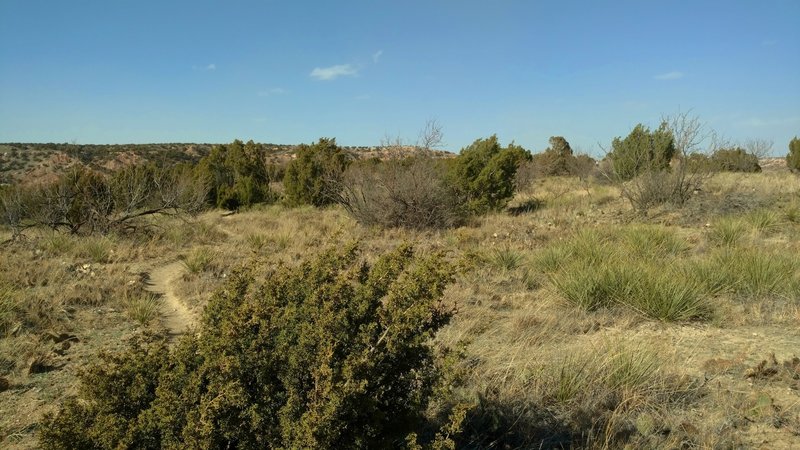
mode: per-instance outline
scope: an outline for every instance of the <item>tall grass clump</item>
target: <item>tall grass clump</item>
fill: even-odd
[[[625,273],[609,267],[598,267],[584,262],[564,267],[559,271],[551,275],[551,281],[557,290],[564,298],[582,309],[589,311],[611,306],[618,299],[624,297],[624,292],[630,283],[626,278]]]
[[[683,321],[704,319],[710,317],[711,309],[704,296],[702,286],[697,280],[683,276],[682,264],[676,257],[686,250],[686,244],[668,231],[655,228],[636,227],[622,230],[608,239],[593,233],[580,233],[570,240],[544,252],[537,261],[539,267],[546,271],[556,292],[568,301],[587,311],[619,305],[632,309],[652,319],[668,321]]]
[[[245,236],[245,242],[249,249],[255,251],[259,251],[266,247],[269,241],[269,239],[266,235],[258,233],[250,233]]]
[[[754,248],[743,248],[721,253],[716,259],[720,269],[726,271],[733,292],[745,297],[756,298],[774,295],[795,298],[800,298],[800,287],[797,282],[798,271],[800,271],[800,259],[794,255]]]
[[[149,325],[154,319],[158,317],[161,300],[158,295],[151,293],[142,293],[126,294],[124,305],[129,317],[142,325]]]
[[[106,263],[110,261],[112,256],[114,243],[108,238],[104,236],[88,236],[77,241],[75,245],[75,251],[78,257],[85,258],[94,263]]]
[[[736,279],[731,277],[732,269],[728,266],[732,263],[729,259],[716,257],[711,256],[689,261],[680,266],[680,277],[688,280],[700,286],[704,291],[706,295],[715,296],[734,291],[738,282]]]
[[[593,230],[582,230],[568,240],[551,246],[539,252],[535,258],[535,266],[546,272],[552,272],[575,261],[581,261],[594,266],[601,265],[613,255],[613,249],[608,238]]]
[[[492,250],[489,256],[489,260],[492,266],[504,271],[512,271],[518,268],[524,262],[524,257],[522,253],[507,246],[506,247],[496,248]]]
[[[747,226],[741,219],[729,217],[724,218],[720,218],[711,228],[708,233],[708,238],[710,242],[718,246],[734,246],[738,244],[747,232]]]
[[[183,264],[190,273],[197,274],[208,270],[212,265],[216,257],[216,256],[212,250],[206,247],[197,247],[190,252],[183,261]]]
[[[43,249],[50,254],[55,255],[63,255],[72,251],[76,244],[76,239],[69,235],[61,233],[52,233],[44,237],[42,243]]]
[[[784,211],[784,219],[788,222],[794,224],[800,224],[800,206],[793,205],[789,207]]]
[[[629,287],[628,300],[620,299],[620,301],[627,304],[651,318],[666,321],[686,321],[710,318],[711,313],[711,307],[704,296],[704,292],[699,282],[682,278],[680,272],[673,270],[664,271],[661,267],[648,267],[639,273],[635,280]]]
[[[672,448],[671,436],[661,434],[656,431],[669,426],[661,417],[660,409],[683,402],[697,394],[698,389],[691,379],[672,372],[655,346],[646,344],[608,343],[588,350],[582,349],[566,352],[567,357],[550,359],[529,370],[528,379],[515,381],[495,380],[479,394],[477,407],[467,415],[464,435],[459,443],[467,448]],[[653,416],[653,426],[640,428],[632,425],[642,415]]]
[[[761,248],[747,247],[719,249],[707,256],[690,262],[682,267],[683,276],[701,285],[707,295],[715,296],[729,294],[745,299],[753,299],[774,296],[783,297],[791,299],[800,298],[800,258],[794,255]]]
[[[780,230],[782,223],[780,216],[775,211],[767,210],[758,210],[746,215],[745,220],[758,232],[767,235],[774,233]]]
[[[619,233],[619,237],[628,248],[632,254],[638,257],[659,257],[676,256],[681,254],[688,250],[688,246],[686,242],[678,237],[673,231],[660,226],[638,225],[640,226],[625,227]]]

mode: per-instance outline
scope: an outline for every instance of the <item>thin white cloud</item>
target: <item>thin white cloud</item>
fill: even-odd
[[[209,64],[204,66],[200,66],[194,65],[192,66],[192,70],[199,71],[213,71],[217,69],[217,68],[216,64],[212,63]]]
[[[383,54],[383,50],[379,50],[372,55],[373,63],[378,63],[379,60]]]
[[[773,118],[768,118],[768,119],[757,117],[751,117],[738,123],[741,125],[756,128],[765,127],[791,125],[800,125],[800,116],[791,116],[793,117]]]
[[[277,87],[276,88],[272,88],[260,91],[256,94],[260,97],[266,97],[279,95],[283,95],[289,93],[285,89]]]
[[[686,75],[682,72],[678,71],[673,71],[665,73],[654,76],[654,79],[659,80],[675,80],[683,78]]]
[[[314,68],[310,75],[311,77],[321,81],[327,81],[335,79],[342,76],[356,76],[358,73],[358,69],[350,64],[345,64],[341,65],[337,65],[323,68]]]

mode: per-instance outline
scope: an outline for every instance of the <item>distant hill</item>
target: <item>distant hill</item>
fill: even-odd
[[[106,173],[112,172],[122,167],[150,162],[161,164],[196,163],[210,152],[215,144],[197,143],[120,144],[115,145],[36,143],[0,143],[0,184],[22,183],[50,179],[78,164]],[[412,146],[392,147],[373,146],[369,147],[342,146],[355,159],[391,159],[425,155],[436,158],[447,158],[455,154],[439,150],[428,150]],[[264,161],[271,164],[285,164],[293,158],[299,145],[273,144],[264,144],[266,150]]]

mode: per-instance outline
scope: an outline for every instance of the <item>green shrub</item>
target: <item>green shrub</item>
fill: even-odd
[[[669,164],[676,152],[673,136],[666,123],[662,123],[658,129],[653,131],[641,124],[636,125],[629,135],[623,139],[615,138],[612,142],[612,150],[608,156],[612,163],[614,176],[621,180],[629,180],[645,172],[658,172],[668,168]]]
[[[268,169],[263,159],[266,149],[262,144],[256,144],[251,140],[245,144],[236,139],[233,143],[226,145],[220,145],[213,147],[209,155],[201,159],[196,168],[196,176],[201,179],[208,180],[210,187],[208,198],[209,202],[214,206],[233,210],[259,203],[275,201],[275,197],[269,188],[270,179]]]
[[[502,148],[495,135],[485,139],[479,139],[466,148],[462,149],[460,155],[453,161],[449,171],[449,181],[465,205],[468,211],[474,214],[481,214],[504,207],[514,194],[514,181],[517,170],[521,162],[530,159],[530,153],[521,147],[510,143],[508,147]]]
[[[789,143],[789,152],[786,157],[787,166],[791,171],[796,172],[800,171],[800,140],[798,137],[794,137]]]
[[[711,160],[715,169],[720,171],[737,172],[760,172],[761,168],[759,164],[757,156],[748,153],[742,148],[737,147],[735,148],[724,148],[716,150],[711,156]]]
[[[549,139],[550,146],[544,152],[533,155],[530,163],[534,168],[536,174],[540,176],[549,176],[570,175],[571,161],[574,157],[572,148],[565,138],[558,136],[554,136]]]
[[[692,152],[686,159],[686,163],[689,171],[694,172],[711,172],[717,169],[716,165],[714,163],[711,158],[706,154],[701,153],[697,152]]]
[[[197,335],[188,335],[171,351],[163,339],[142,339],[123,354],[106,355],[83,376],[80,400],[67,402],[58,414],[45,417],[39,436],[42,448],[381,448],[416,447],[416,436],[427,435],[424,413],[443,376],[432,343],[435,332],[449,321],[453,312],[440,302],[452,272],[439,256],[417,257],[411,248],[403,245],[370,265],[359,263],[355,246],[339,251],[330,251],[298,267],[261,268],[252,265],[235,272],[208,303]],[[435,448],[454,448],[444,432]],[[456,423],[464,414],[453,415]],[[445,429],[455,431],[457,423]]]
[[[330,204],[335,201],[340,178],[348,163],[347,155],[336,144],[335,139],[321,138],[318,142],[312,145],[301,145],[298,150],[296,156],[287,167],[283,179],[285,198],[286,203],[291,206],[307,205],[322,206]]]

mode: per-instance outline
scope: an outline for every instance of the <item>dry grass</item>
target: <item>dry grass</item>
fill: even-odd
[[[797,438],[799,394],[789,388],[793,375],[746,377],[770,351],[776,352],[780,368],[800,346],[800,222],[800,177],[769,171],[762,174],[719,174],[682,210],[665,209],[647,219],[636,218],[615,187],[566,178],[537,179],[529,193],[519,195],[510,206],[536,206],[482,217],[463,227],[445,231],[415,231],[360,227],[339,209],[261,207],[224,217],[214,210],[189,223],[158,218],[148,234],[85,239],[45,232],[1,248],[0,266],[0,377],[10,377],[16,387],[35,381],[51,387],[41,404],[55,405],[62,394],[53,394],[54,387],[75,386],[74,369],[88,362],[94,350],[113,345],[121,334],[157,323],[157,299],[144,293],[138,274],[183,256],[188,270],[174,288],[184,301],[199,308],[235,267],[254,258],[273,264],[295,264],[322,248],[359,240],[367,260],[403,241],[412,242],[421,252],[443,250],[460,270],[445,299],[459,308],[453,322],[436,337],[439,344],[464,348],[463,383],[453,393],[476,404],[465,425],[465,448],[522,448],[554,446],[600,448],[748,447],[765,440],[775,449]],[[0,423],[0,446],[36,447],[32,437],[32,420]],[[53,343],[44,339],[47,332],[75,334],[82,342],[54,357]],[[25,371],[31,357],[66,365],[62,369],[32,376]],[[28,398],[19,388],[0,393],[0,409]],[[769,360],[761,370],[766,374],[772,366]]]

